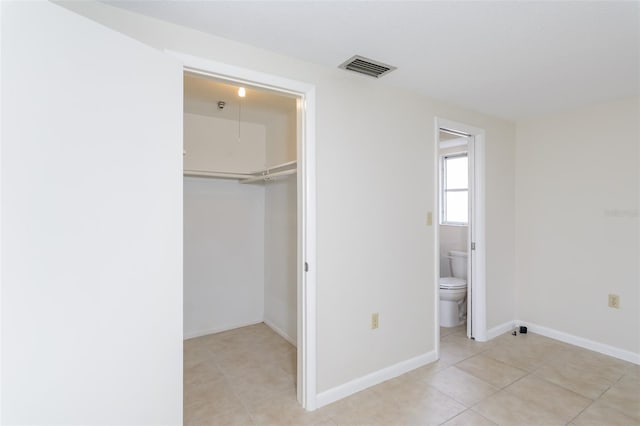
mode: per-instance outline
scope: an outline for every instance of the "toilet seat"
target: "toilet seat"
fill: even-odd
[[[439,281],[439,285],[440,289],[452,290],[459,289],[464,289],[467,285],[466,281],[460,278],[452,277],[442,277]]]

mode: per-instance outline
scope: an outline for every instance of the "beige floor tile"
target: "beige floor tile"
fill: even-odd
[[[563,364],[551,364],[545,365],[536,370],[534,374],[548,381],[575,392],[583,396],[594,400],[598,398],[615,382],[601,374],[598,370],[581,368],[569,363]]]
[[[470,374],[459,369],[454,366],[446,369],[438,373],[426,382],[446,395],[451,397],[468,407],[474,405],[489,396],[497,392],[499,389]]]
[[[483,344],[469,339],[465,336],[456,335],[454,334],[445,337],[441,339],[440,350],[440,361],[445,364],[450,365],[454,364],[488,349],[492,345],[488,343]]]
[[[520,335],[499,341],[482,354],[504,363],[530,372],[534,371],[549,360],[561,356],[567,349],[566,345],[541,336],[527,333],[526,335]]]
[[[326,414],[320,410],[309,412],[303,409],[298,403],[294,396],[280,396],[263,401],[261,404],[248,408],[249,413],[256,425],[313,425],[321,423],[327,419]]]
[[[462,335],[466,336],[466,331],[467,327],[466,324],[464,324],[459,326],[453,327],[440,327],[440,338],[446,337],[446,336],[454,334]]]
[[[380,392],[386,392],[386,389],[392,389],[401,381],[397,379],[392,379],[376,386],[356,393],[326,406],[321,408],[320,411],[324,412],[328,418],[333,418],[338,413],[342,413],[362,406],[371,405],[375,405],[379,400],[383,400],[385,398],[380,396]]]
[[[529,375],[517,381],[505,389],[505,391],[546,410],[567,422],[571,420],[592,403],[592,400],[535,376]]]
[[[329,419],[339,426],[365,425],[380,426],[398,424],[398,418],[401,413],[398,406],[388,400],[372,395],[371,399],[364,399],[358,398],[358,403],[342,404],[332,407]]]
[[[477,355],[461,362],[455,365],[460,369],[496,387],[501,388],[510,384],[528,373],[525,371],[511,366],[483,355]]]
[[[296,399],[296,349],[263,323],[230,331],[184,341],[184,424],[189,425],[303,425],[326,426],[357,425],[428,425],[445,423],[451,425],[541,425],[564,424],[570,420],[577,424],[640,424],[640,367],[635,365],[534,334],[512,336],[507,333],[486,344],[467,339],[463,327],[441,331],[441,360],[380,384],[310,413],[302,409]],[[588,406],[590,399],[601,397],[598,401]]]
[[[399,411],[396,414],[397,424],[440,424],[454,417],[466,409],[466,407],[443,393],[425,383],[417,382],[403,382],[397,386],[394,390],[387,393],[383,400],[393,402]]]
[[[313,426],[338,426],[333,419],[329,418],[327,419],[320,420],[318,423],[313,424]]]
[[[572,421],[572,424],[579,426],[630,426],[639,425],[640,423],[636,420],[615,409],[612,408],[600,401],[596,401],[591,405]]]
[[[253,419],[250,416],[246,410],[242,409],[226,411],[222,411],[222,412],[211,405],[201,405],[185,412],[184,425],[187,426],[247,426],[254,425]]]
[[[626,372],[625,370],[625,375],[628,377],[633,377],[637,379],[640,379],[640,365],[634,364],[632,364],[628,366]]]
[[[503,363],[530,372],[534,371],[542,365],[544,364],[545,360],[544,355],[540,356],[527,350],[524,348],[512,348],[494,347],[483,353],[486,356]]]
[[[183,375],[185,385],[200,383],[205,383],[224,379],[224,376],[217,364],[213,361],[204,361],[184,368]]]
[[[500,391],[481,402],[473,408],[473,410],[497,424],[503,426],[525,426],[534,425],[538,426],[543,425],[549,426],[556,425],[566,425],[565,421],[551,413],[524,400],[504,391]]]
[[[294,399],[296,394],[295,378],[280,371],[268,368],[251,369],[251,373],[241,376],[233,377],[229,379],[230,386],[247,407],[260,404],[266,400],[287,395]]]
[[[614,408],[628,416],[633,418],[640,423],[640,379],[636,379],[635,377],[624,377],[603,394],[600,400],[603,404],[611,408]]]
[[[629,369],[631,363],[585,349],[577,347],[571,347],[561,355],[550,360],[548,364],[562,366],[570,365],[575,368],[587,371],[597,371],[598,375],[606,379],[609,383],[613,383],[620,379]]]
[[[200,411],[202,407],[207,407],[207,412],[225,412],[233,410],[244,410],[244,406],[228,384],[224,382],[218,381],[217,382],[199,383],[189,386],[185,386],[183,395],[184,401],[185,413],[193,411]]]
[[[469,409],[443,424],[443,426],[496,426],[496,424],[477,413]]]
[[[183,351],[183,364],[185,369],[192,367],[203,362],[213,361],[216,357],[203,345],[198,342],[192,342],[191,344],[187,345],[185,340],[185,347]]]
[[[398,377],[400,379],[414,381],[423,381],[432,377],[439,372],[450,366],[441,361],[436,361],[431,363],[413,370]]]

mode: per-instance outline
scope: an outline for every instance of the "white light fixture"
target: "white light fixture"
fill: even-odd
[[[246,91],[244,87],[240,87],[238,90],[238,96],[244,98],[246,95]]]

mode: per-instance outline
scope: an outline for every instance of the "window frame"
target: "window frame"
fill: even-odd
[[[467,194],[468,204],[469,202],[469,195],[470,191],[469,184],[469,176],[467,179],[467,184],[466,188],[446,189],[446,165],[447,159],[466,157],[467,159],[467,170],[469,170],[469,155],[468,151],[461,151],[455,152],[440,154],[440,185],[439,189],[440,207],[440,225],[453,226],[469,226],[469,216],[467,212],[467,222],[456,222],[447,220],[447,212],[446,193],[451,192],[466,192]]]

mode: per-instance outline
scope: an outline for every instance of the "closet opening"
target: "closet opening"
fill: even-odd
[[[295,94],[188,71],[184,72],[184,217],[184,420],[197,421],[205,412],[210,417],[223,413],[231,407],[251,407],[268,404],[274,396],[302,401],[298,345],[302,276],[302,180],[298,168],[302,134],[302,97]]]

